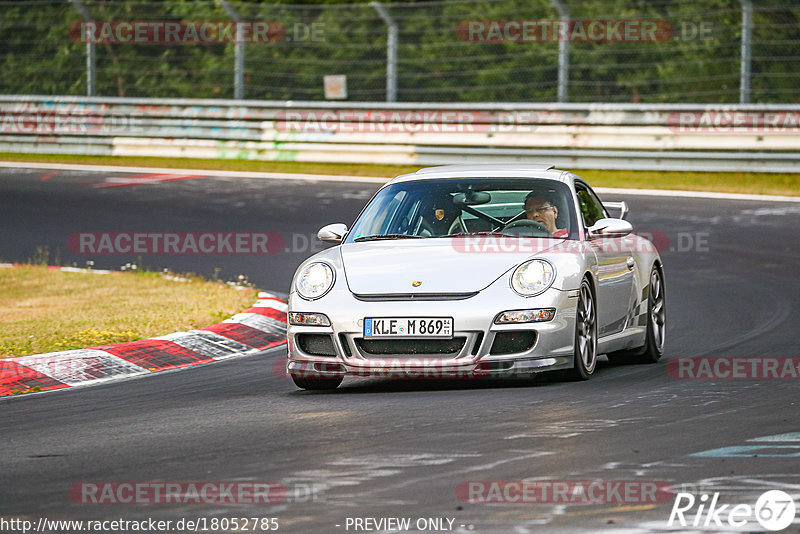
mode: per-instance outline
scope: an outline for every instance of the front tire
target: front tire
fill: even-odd
[[[654,363],[660,360],[663,353],[666,323],[665,302],[665,293],[663,276],[658,267],[654,267],[651,273],[648,294],[647,321],[647,327],[645,345],[637,349],[618,351],[608,355],[609,361],[616,364],[633,363]]]
[[[574,348],[574,363],[573,368],[570,372],[570,377],[575,380],[588,380],[595,371],[597,360],[597,314],[594,296],[591,286],[587,279],[583,279],[579,292],[579,299],[576,312],[576,324]]]
[[[291,377],[297,387],[306,390],[332,390],[337,388],[343,380],[343,377],[334,378],[322,377],[297,376],[292,373]]]

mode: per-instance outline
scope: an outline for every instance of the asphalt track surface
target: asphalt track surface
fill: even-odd
[[[677,380],[667,374],[666,361],[684,356],[778,358],[800,355],[797,326],[800,321],[800,207],[796,204],[630,196],[630,220],[638,230],[665,233],[673,250],[663,250],[667,287],[668,325],[665,359],[654,365],[613,366],[602,361],[590,382],[570,383],[546,376],[531,380],[348,380],[334,393],[301,392],[275,369],[285,349],[186,370],[97,386],[0,400],[0,518],[96,519],[277,517],[282,532],[355,532],[345,526],[351,517],[450,518],[455,532],[665,532],[673,502],[588,504],[552,503],[464,503],[455,490],[465,481],[518,481],[524,479],[563,481],[661,481],[699,495],[720,492],[719,503],[753,503],[767,489],[783,489],[800,502],[800,443],[797,435],[759,442],[752,439],[800,432],[798,380]],[[0,174],[0,261],[22,261],[33,256],[37,246],[46,246],[64,262],[95,260],[95,267],[117,268],[137,257],[112,255],[78,256],[67,251],[66,240],[72,232],[275,231],[290,241],[294,235],[312,236],[325,222],[351,222],[377,185],[218,178],[191,179],[128,187],[100,188],[107,174],[3,170]],[[69,487],[83,481],[243,481],[284,483],[290,494],[284,502],[272,505],[122,504],[80,504],[70,501]],[[211,274],[219,267],[223,278],[244,274],[261,288],[286,292],[295,267],[311,252],[300,243],[295,249],[269,255],[166,255],[141,258],[147,266]],[[739,452],[695,454],[724,447],[752,447]],[[799,532],[799,518],[783,532]]]

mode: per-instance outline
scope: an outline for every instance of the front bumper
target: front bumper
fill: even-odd
[[[360,300],[347,290],[333,290],[321,299],[309,302],[292,293],[289,300],[289,312],[324,313],[331,320],[331,327],[289,325],[287,333],[289,354],[286,371],[295,376],[358,376],[424,378],[461,378],[526,374],[572,367],[577,291],[563,291],[551,288],[539,296],[527,298],[518,295],[508,288],[492,286],[470,298],[461,300]],[[454,325],[453,339],[449,342],[407,339],[397,343],[365,340],[363,333],[363,318],[368,317],[453,317]],[[503,311],[555,307],[556,313],[552,320],[545,322],[497,325],[492,322]]]

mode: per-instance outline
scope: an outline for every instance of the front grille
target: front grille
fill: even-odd
[[[296,341],[300,349],[307,354],[319,356],[336,356],[336,351],[331,336],[327,334],[314,334],[302,333],[295,336]]]
[[[363,354],[383,356],[390,355],[424,355],[455,356],[459,354],[466,341],[466,337],[455,337],[451,339],[372,339],[356,338],[355,343]]]
[[[352,294],[356,299],[369,302],[376,301],[434,301],[457,300],[464,300],[475,296],[479,292],[471,292],[467,293],[422,293],[400,294],[376,294],[370,295]]]
[[[516,331],[505,331],[496,333],[490,352],[491,355],[510,354],[524,352],[530,350],[534,345],[536,341],[537,335],[535,331],[525,330],[518,330]]]

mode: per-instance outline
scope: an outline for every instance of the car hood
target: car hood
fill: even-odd
[[[505,273],[523,261],[558,244],[562,240],[550,239],[521,240],[514,238],[481,237],[479,238],[441,238],[410,240],[395,240],[344,244],[340,249],[349,289],[357,295],[466,293],[479,291],[487,287]],[[418,287],[413,287],[412,282],[421,282]]]

